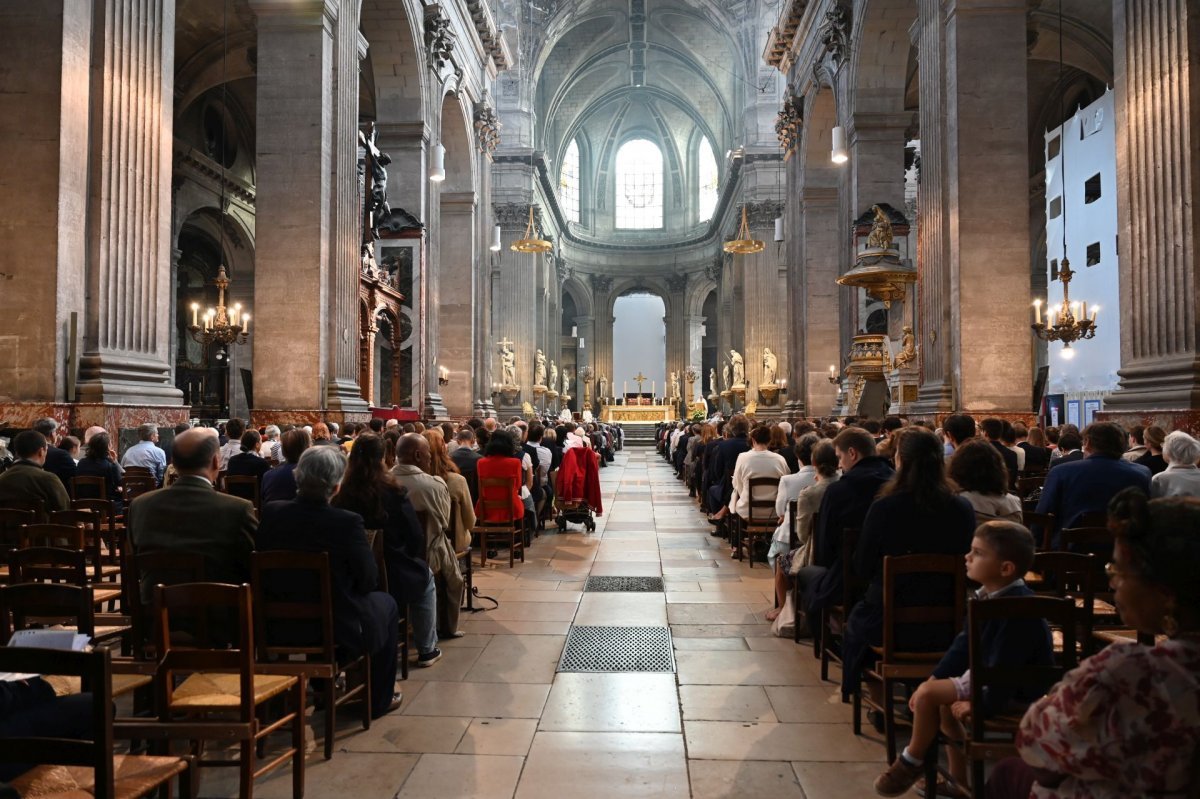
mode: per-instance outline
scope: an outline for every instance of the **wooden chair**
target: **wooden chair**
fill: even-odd
[[[879,658],[874,667],[863,672],[862,681],[879,683],[882,688],[883,702],[877,704],[860,685],[853,695],[853,728],[856,735],[861,735],[862,709],[863,704],[883,715],[888,764],[896,759],[896,722],[894,689],[897,684],[914,685],[927,679],[943,655],[943,651],[906,651],[900,647],[900,627],[937,625],[947,628],[947,646],[962,628],[966,590],[965,564],[961,555],[920,554],[914,555],[885,557],[883,567],[883,602],[884,614],[881,646],[872,648]],[[903,605],[897,593],[897,584],[900,578],[918,576],[924,581],[941,578],[953,586],[946,595],[947,603],[931,605]]]
[[[82,525],[72,524],[39,524],[27,525],[19,531],[19,548],[26,548],[35,546],[46,547],[63,547],[75,550],[85,550],[86,533]]]
[[[302,797],[304,784],[304,676],[262,673],[256,669],[250,586],[207,583],[155,587],[155,638],[160,660],[154,680],[159,723],[116,722],[114,734],[123,739],[190,741],[198,767],[238,766],[241,799],[252,799],[254,780],[291,760],[293,797]],[[198,640],[195,648],[172,647],[172,618],[181,612],[202,620],[201,639],[207,637],[207,610],[222,609],[235,614],[236,648],[220,648],[213,640]],[[258,768],[259,747],[273,732],[291,727],[291,746]],[[238,742],[239,759],[202,759],[203,741]],[[291,709],[275,721],[260,721],[259,714],[272,699],[286,695],[290,698]]]
[[[153,632],[154,620],[152,602],[143,601],[142,583],[146,572],[154,573],[156,584],[173,585],[205,582],[205,562],[201,555],[185,552],[152,552],[136,554],[130,546],[124,550],[123,571],[123,605],[131,620],[131,652],[136,659],[155,657]],[[147,586],[146,594],[153,595],[152,586]]]
[[[108,562],[104,536],[104,519],[98,511],[88,510],[53,511],[49,515],[49,523],[54,524],[83,525],[86,537],[85,548],[91,567],[93,582],[114,582],[120,573],[120,563]]]
[[[477,536],[480,548],[480,568],[486,567],[488,549],[496,542],[509,549],[509,561],[510,569],[515,567],[515,558],[518,551],[522,564],[525,560],[523,518],[507,522],[496,522],[478,521],[472,529],[472,535]],[[501,515],[509,515],[512,511],[512,480],[508,478],[481,478],[479,487],[482,516],[487,516],[490,509]]]
[[[70,495],[72,499],[107,499],[109,495],[106,480],[103,476],[77,476],[70,478]]]
[[[956,744],[970,763],[972,795],[977,799],[985,797],[985,762],[1016,756],[1015,738],[1023,713],[987,714],[984,696],[988,689],[1044,691],[1077,665],[1078,659],[1075,634],[1077,610],[1073,599],[1048,597],[998,597],[985,600],[973,600],[968,603],[969,667],[971,675],[971,696],[972,710],[964,741]],[[983,656],[983,628],[989,622],[1015,619],[1041,619],[1063,632],[1064,646],[1058,654],[1058,663],[1046,666],[989,666]],[[936,741],[926,758],[926,785],[936,784]]]
[[[11,498],[0,502],[0,510],[13,510],[25,512],[32,512],[34,515],[34,522],[44,522],[46,518],[45,502],[42,499],[34,497],[28,497],[21,499]]]
[[[370,655],[364,654],[339,662],[334,638],[332,597],[327,553],[307,553],[291,551],[254,552],[251,563],[258,662],[272,664],[274,670],[282,664],[292,673],[303,674],[307,679],[320,679],[325,716],[324,758],[332,758],[336,724],[336,708],[347,702],[360,699],[363,730],[369,729],[371,721]],[[337,677],[346,672],[348,689],[337,697]],[[359,684],[349,689],[349,674],[356,669],[360,677]],[[288,624],[296,626],[299,637],[288,637]],[[308,599],[300,600],[293,595],[297,591],[304,593]],[[293,590],[279,591],[284,585]]]
[[[195,774],[191,757],[114,754],[112,674],[109,651],[73,652],[32,648],[2,648],[0,652],[0,670],[79,679],[92,696],[92,740],[26,737],[5,739],[0,751],[0,762],[34,764],[33,768],[14,779],[10,785],[20,796],[88,796],[130,799],[150,795],[177,778],[180,796],[189,799],[195,794]]]
[[[30,524],[34,524],[37,520],[37,514],[32,510],[9,508],[0,508],[0,551],[6,552],[11,549],[20,548],[22,544],[20,530]],[[10,581],[7,563],[0,565],[0,585]]]
[[[377,589],[390,593],[384,549],[383,529],[367,529],[366,533],[369,545],[376,562],[378,575],[377,584]],[[400,648],[399,667],[403,681],[408,679],[409,665],[408,659],[410,649],[409,640],[408,605],[397,603],[399,615],[399,638]],[[425,530],[425,513],[421,511],[415,511],[421,523],[421,529]]]
[[[149,467],[137,466],[127,466],[122,468],[124,469],[124,474],[126,478],[133,477],[144,477],[153,479],[153,473]]]
[[[1042,595],[1058,598],[1070,598],[1076,605],[1074,640],[1081,646],[1081,656],[1086,657],[1092,654],[1094,647],[1093,630],[1097,604],[1096,595],[1097,573],[1096,557],[1088,553],[1056,552],[1040,552],[1035,555],[1033,569],[1037,579],[1029,582],[1032,589]]]
[[[126,475],[122,481],[123,493],[126,503],[144,494],[157,490],[158,486],[154,478],[150,476],[143,477],[138,475],[132,476]]]
[[[1040,532],[1040,549],[1045,550],[1051,549],[1052,538],[1056,527],[1055,517],[1053,513],[1038,513],[1032,510],[1022,510],[1022,522],[1033,534],[1035,541],[1038,541]]]
[[[747,516],[741,527],[737,558],[741,560],[743,542],[745,543],[749,568],[753,568],[755,541],[765,539],[768,543],[772,538],[781,521],[774,511],[779,482],[778,478],[762,477],[764,478],[750,478],[748,482],[749,499]],[[769,498],[762,497],[769,493]]]
[[[820,674],[822,681],[828,681],[829,665],[831,661],[842,667],[843,663],[840,653],[833,650],[835,639],[839,640],[850,611],[866,588],[853,570],[853,557],[861,532],[860,528],[844,528],[842,534],[842,559],[843,591],[841,603],[822,610],[819,629],[821,666]],[[832,624],[839,624],[838,632],[833,629]],[[818,636],[818,631],[813,631],[814,636]]]
[[[1035,490],[1043,488],[1046,477],[1044,472],[1036,475],[1027,474],[1018,478],[1016,482],[1016,493],[1019,498],[1024,499]]]
[[[801,637],[801,623],[804,617],[803,604],[803,597],[798,579],[792,579],[790,588],[792,593],[794,612],[794,643],[800,643]],[[792,521],[791,542],[790,546],[793,550],[799,545],[798,534],[798,500],[790,503],[789,511]],[[813,644],[813,653],[815,658],[821,658],[820,640],[821,636],[819,630],[815,628],[811,620],[809,620],[809,631]],[[820,513],[814,513],[810,520],[808,535],[809,547],[813,546],[814,536],[819,520]]]
[[[224,492],[230,495],[246,499],[252,502],[256,511],[261,511],[260,479],[252,475],[227,475],[224,479]]]
[[[128,632],[128,628],[120,625],[97,625],[92,594],[87,587],[63,583],[41,582],[22,582],[0,587],[0,644],[6,643],[13,631],[53,624],[60,624],[89,636],[95,644],[121,637]],[[64,573],[75,564],[68,563],[60,568]]]
[[[9,572],[13,584],[38,582],[69,585],[86,589],[88,585],[86,554],[82,551],[55,547],[28,547],[8,551]]]

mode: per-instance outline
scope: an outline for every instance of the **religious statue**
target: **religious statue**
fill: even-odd
[[[564,367],[562,371],[562,391],[561,393],[564,397],[569,395],[570,387],[570,376],[568,370]]]
[[[717,380],[717,372],[715,366],[710,369],[709,379],[710,387],[710,396],[716,396],[719,392],[719,388]]]
[[[391,162],[390,156],[380,151],[376,145],[377,133],[373,122],[366,131],[360,130],[358,134],[358,176],[365,198],[365,206],[364,245],[379,238],[378,231],[381,222],[391,214],[387,194],[388,176],[386,168]]]
[[[512,342],[505,340],[500,343],[501,349],[501,361],[502,381],[504,386],[516,386],[516,374],[515,353],[511,348]]]
[[[559,370],[555,362],[552,358],[550,361],[549,374],[549,381],[546,385],[552,389],[558,385]]]
[[[894,358],[894,367],[898,369],[903,367],[913,362],[916,356],[915,347],[915,338],[911,326],[907,325],[902,327],[903,332],[901,350]]]
[[[601,374],[598,381],[599,391],[599,396],[602,398],[608,397],[608,380],[605,375]]]
[[[885,212],[879,205],[873,205],[873,210],[875,215],[873,225],[867,241],[867,248],[873,250],[887,250],[892,248],[893,238],[892,225]]]
[[[547,363],[545,355],[541,349],[537,349],[535,355],[535,363],[534,386],[545,386],[547,377]]]
[[[744,360],[741,354],[735,350],[730,349],[730,358],[729,358],[732,371],[732,384],[734,388],[745,388],[746,384],[745,377],[745,369]]]
[[[727,362],[723,365],[722,374],[722,380],[725,391],[729,391],[731,386],[731,372],[729,363]]]
[[[670,398],[673,400],[678,400],[681,395],[679,373],[676,371],[671,371],[669,379],[669,386]]]
[[[763,373],[763,385],[773,385],[776,381],[778,363],[777,362],[777,357],[769,347],[764,347],[762,359]]]

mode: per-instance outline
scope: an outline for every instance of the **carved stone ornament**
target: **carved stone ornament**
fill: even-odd
[[[612,289],[613,281],[612,276],[593,274],[590,279],[595,291],[600,292],[606,292]]]
[[[724,263],[724,257],[723,254],[715,257],[712,262],[705,267],[705,273],[708,278],[715,282],[720,283],[722,275]]]
[[[780,144],[785,154],[785,158],[793,154],[799,144],[801,132],[803,125],[803,98],[794,94],[790,86],[781,109],[778,114],[775,129]]]
[[[845,7],[840,3],[836,3],[825,15],[825,21],[817,34],[824,48],[836,67],[840,67],[844,63],[849,49],[850,19]]]
[[[425,46],[427,58],[430,69],[440,74],[444,67],[451,63],[455,37],[449,17],[437,5],[427,9],[425,20]]]
[[[773,227],[775,219],[781,215],[784,207],[783,202],[772,200],[745,203],[750,228],[764,228]]]
[[[574,270],[562,256],[558,256],[555,264],[556,274],[560,287],[573,276]]]
[[[666,283],[669,290],[674,293],[683,292],[686,288],[688,280],[688,275],[684,274],[674,274],[666,277]]]
[[[486,102],[486,97],[484,102],[476,105],[473,124],[476,134],[476,141],[477,147],[481,153],[491,156],[495,152],[500,140],[500,132],[501,124],[494,110]]]
[[[529,205],[525,203],[494,203],[493,207],[494,223],[506,229],[524,229],[528,223]],[[542,230],[540,206],[534,206],[535,225]]]

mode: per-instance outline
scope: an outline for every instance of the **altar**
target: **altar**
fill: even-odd
[[[635,422],[669,422],[676,418],[678,411],[675,406],[667,405],[606,405],[602,407],[601,416],[602,421],[606,423]]]

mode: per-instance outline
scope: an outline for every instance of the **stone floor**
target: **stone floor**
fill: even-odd
[[[810,647],[771,637],[763,615],[772,605],[769,571],[731,560],[724,542],[709,535],[708,525],[668,466],[650,450],[628,449],[600,473],[606,511],[595,533],[544,534],[528,551],[526,563],[509,571],[506,560],[475,575],[481,593],[499,599],[499,609],[463,615],[465,637],[444,644],[445,658],[429,670],[411,669],[401,710],[361,731],[348,711],[331,761],[324,761],[310,731],[306,796],[329,797],[350,789],[356,799],[459,797],[609,799],[635,797],[753,797],[825,799],[872,796],[871,782],[885,764],[879,737],[857,737],[851,732],[849,707],[839,703],[833,683],[822,683]],[[571,624],[670,625],[675,651],[677,673],[555,673]],[[589,575],[644,576],[663,575],[665,593],[583,593]],[[257,782],[256,797],[290,796],[288,768]],[[203,797],[235,795],[232,774],[206,772]]]

